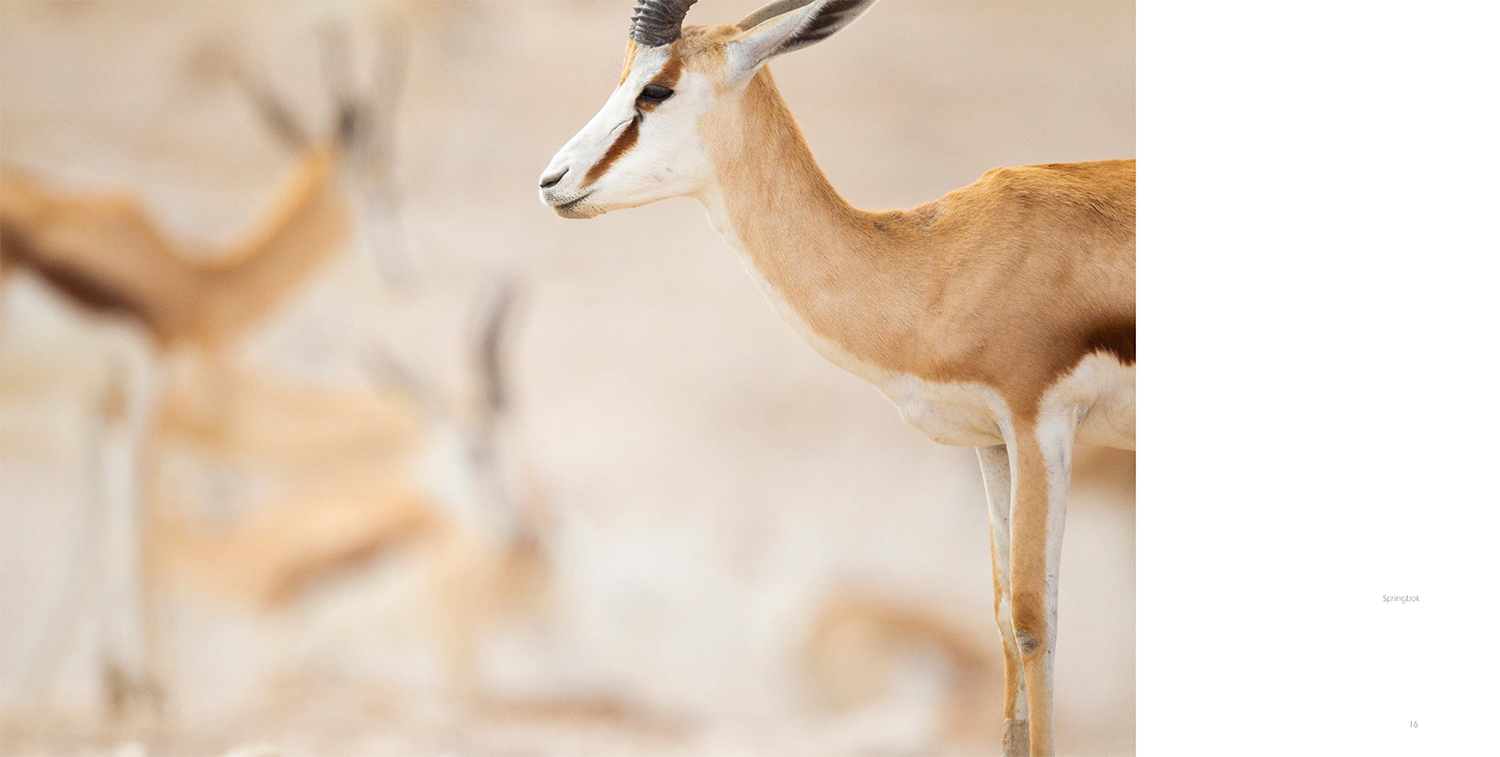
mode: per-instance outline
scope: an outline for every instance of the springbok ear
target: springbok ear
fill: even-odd
[[[774,56],[802,48],[822,40],[849,25],[878,0],[776,0],[736,24],[743,32],[728,44],[728,78],[732,81],[742,81],[752,75],[768,60]]]

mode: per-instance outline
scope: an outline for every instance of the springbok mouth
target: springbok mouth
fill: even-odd
[[[569,216],[573,216],[576,209],[587,199],[594,193],[592,191],[564,203],[552,205],[554,211],[560,215]]]

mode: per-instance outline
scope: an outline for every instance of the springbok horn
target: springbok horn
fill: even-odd
[[[475,356],[483,389],[484,405],[487,414],[496,418],[506,410],[509,398],[508,385],[502,350],[507,324],[507,317],[516,298],[516,285],[508,280],[497,284],[486,305]]]
[[[357,140],[362,142],[368,139],[368,105],[362,102],[356,92],[351,65],[352,53],[348,31],[344,25],[334,22],[327,22],[319,28],[320,48],[323,75],[334,105],[334,138],[344,145],[349,146]]]
[[[639,44],[652,47],[668,45],[680,38],[683,20],[688,10],[697,0],[638,0],[631,18],[630,37]]]
[[[298,150],[306,148],[311,142],[309,134],[284,97],[272,86],[261,72],[252,68],[237,55],[226,55],[213,63],[219,65],[232,83],[246,98],[277,140],[289,148]]]

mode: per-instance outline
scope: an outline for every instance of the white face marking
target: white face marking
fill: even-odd
[[[668,47],[639,47],[631,63],[629,73],[598,113],[559,151],[543,173],[543,183],[561,174],[555,185],[541,187],[541,199],[563,217],[590,218],[611,210],[633,207],[668,198],[699,193],[713,175],[697,128],[698,118],[717,101],[714,83],[706,76],[683,70],[672,87],[673,95],[647,112],[636,101],[645,86],[666,68],[671,54]],[[591,177],[589,172],[605,160],[612,147],[631,130],[636,131],[632,145],[610,161],[602,174]]]

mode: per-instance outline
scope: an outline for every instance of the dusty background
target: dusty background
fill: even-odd
[[[951,672],[915,648],[880,695],[850,710],[817,709],[796,662],[815,616],[849,590],[929,614],[995,651],[983,491],[972,451],[931,445],[868,386],[826,364],[779,322],[693,201],[680,199],[587,222],[560,221],[536,201],[535,178],[550,157],[594,112],[615,82],[631,3],[627,2],[333,3],[0,2],[0,160],[74,189],[132,188],[172,233],[206,242],[231,238],[264,206],[290,160],[232,91],[196,70],[205,45],[245,49],[317,124],[324,120],[314,29],[331,18],[347,21],[362,56],[378,22],[407,29],[413,58],[399,116],[397,169],[408,202],[403,216],[424,268],[421,288],[396,296],[382,290],[359,240],[242,350],[244,363],[295,375],[329,375],[347,346],[379,344],[460,392],[476,285],[509,275],[524,286],[511,350],[519,432],[552,512],[556,570],[546,617],[487,629],[478,700],[447,697],[415,589],[401,560],[384,561],[273,618],[183,587],[168,593],[170,654],[163,717],[102,718],[90,640],[107,603],[82,612],[57,684],[44,696],[25,690],[23,670],[43,641],[45,618],[66,587],[88,478],[66,408],[3,397],[0,452],[0,699],[5,753],[513,753],[641,750],[722,753],[929,752]],[[883,2],[845,34],[773,63],[778,82],[833,184],[863,208],[910,206],[967,183],[992,166],[1134,156],[1134,5],[1120,2]],[[1132,754],[1134,738],[1134,455],[1081,450],[1063,563],[1057,672],[1059,744],[1067,754]],[[13,344],[47,330],[59,363],[90,371],[90,327],[21,283],[6,305],[3,338]],[[513,703],[595,698],[621,702],[657,718],[649,727]],[[692,23],[733,22],[758,4],[710,0],[692,11]]]

